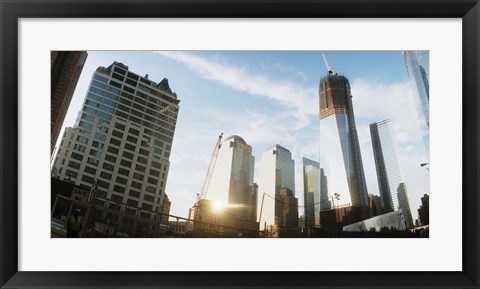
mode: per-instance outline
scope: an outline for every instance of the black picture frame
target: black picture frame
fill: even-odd
[[[478,195],[479,163],[478,149],[479,141],[479,83],[480,5],[478,0],[315,0],[257,0],[253,1],[231,0],[146,0],[139,2],[133,0],[115,1],[28,0],[24,1],[0,0],[1,34],[0,67],[1,71],[0,90],[0,205],[1,209],[0,232],[0,288],[181,288],[387,288],[479,288],[479,210],[480,206]],[[17,198],[18,184],[18,98],[18,18],[60,18],[183,17],[312,17],[345,18],[349,17],[396,18],[462,18],[462,34],[463,56],[462,62],[463,88],[462,111],[463,185],[462,216],[463,272],[266,272],[238,272],[30,272],[18,271],[18,202]]]

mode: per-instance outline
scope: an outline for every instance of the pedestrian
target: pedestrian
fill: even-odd
[[[83,217],[80,216],[81,210],[77,208],[73,211],[75,212],[69,216],[67,224],[67,232],[66,237],[69,238],[77,238],[79,237],[79,233],[82,227],[82,225]]]

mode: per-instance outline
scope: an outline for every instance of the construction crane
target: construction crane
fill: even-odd
[[[205,198],[207,193],[215,165],[218,157],[219,150],[221,146],[221,142],[223,134],[223,131],[219,136],[214,150],[212,154],[211,160],[209,165],[207,173],[201,192],[199,196],[198,195],[199,200]]]
[[[325,64],[327,67],[328,71],[330,75],[332,74],[336,74],[334,70],[333,69],[333,68],[328,62],[324,53],[322,51],[322,54]]]

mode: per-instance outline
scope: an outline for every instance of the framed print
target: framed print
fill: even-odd
[[[207,288],[211,287],[416,288],[433,287],[478,288],[478,136],[479,2],[473,1],[419,1],[415,2],[359,1],[198,2],[178,1],[116,2],[60,1],[2,2],[1,104],[1,258],[0,283],[3,288],[44,287],[48,288],[161,287]]]

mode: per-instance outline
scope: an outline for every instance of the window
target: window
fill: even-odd
[[[116,180],[116,182],[121,184],[126,185],[127,183],[127,179],[121,177],[117,177]]]
[[[159,169],[161,169],[161,164],[157,162],[153,161],[152,160],[151,166],[152,164],[152,167]]]
[[[107,78],[103,77],[99,75],[95,74],[94,77],[94,79],[100,81],[104,83],[107,83],[108,82]]]
[[[142,172],[145,172],[146,168],[147,167],[137,164],[135,168],[135,170]]]
[[[112,194],[111,199],[117,202],[120,202],[121,204],[123,197],[115,194]]]
[[[92,143],[92,147],[99,148],[97,149],[102,149],[104,145],[104,144],[97,141],[93,141]]]
[[[123,137],[123,133],[119,131],[115,130],[113,130],[112,133],[112,135],[121,139]]]
[[[151,186],[147,186],[145,189],[145,191],[149,192],[150,193],[155,193],[156,189],[155,188]]]
[[[83,155],[73,152],[72,151],[71,156],[72,158],[76,160],[82,161],[83,159]]]
[[[153,204],[154,200],[154,196],[145,194],[144,197],[144,201],[152,202]]]
[[[129,196],[137,198],[139,198],[140,194],[140,193],[139,191],[131,190],[129,192]]]
[[[127,138],[127,142],[128,141],[135,143],[136,143],[138,139],[132,136],[128,136]]]
[[[111,138],[110,140],[110,144],[117,145],[115,146],[120,146],[121,142],[121,141],[114,138]]]
[[[123,152],[123,157],[130,159],[133,159],[134,154],[133,156],[133,154],[126,151]]]
[[[118,171],[118,173],[122,175],[127,176],[129,175],[129,170],[123,168],[119,168]]]
[[[155,185],[159,184],[158,183],[158,180],[153,178],[148,177],[148,183]]]
[[[69,167],[79,170],[80,168],[80,163],[74,162],[75,161],[70,161],[68,165]]]
[[[105,160],[115,163],[117,158],[114,156],[107,154],[106,155]]]
[[[159,171],[151,169],[149,173],[150,175],[154,176],[159,177],[160,173]]]
[[[135,146],[127,143],[125,143],[125,149],[127,149],[131,151],[135,151]]]
[[[107,170],[109,171],[113,171],[114,167],[113,165],[106,163],[104,163],[102,168]]]
[[[102,152],[91,149],[89,154],[96,157],[100,158],[102,154],[100,153]]]
[[[94,182],[94,178],[87,175],[83,175],[82,179],[81,180],[88,183],[92,184]]]
[[[112,86],[119,88],[123,87],[122,86],[121,84],[114,81],[110,81],[109,84]]]
[[[114,72],[115,72],[123,76],[123,75],[127,74],[125,73],[127,72],[119,67],[115,66],[114,68]]]
[[[112,174],[108,173],[104,171],[102,171],[100,175],[100,177],[105,178],[103,179],[111,180]]]
[[[144,149],[140,149],[139,152],[141,154],[145,156],[148,156],[149,155],[149,151]]]
[[[87,163],[94,165],[98,165],[98,163],[99,161],[90,157],[89,157],[87,161]]]
[[[78,174],[78,173],[67,169],[65,174],[67,177],[76,178],[77,178]]]
[[[114,126],[116,128],[121,130],[125,130],[125,125],[119,123],[115,123]]]
[[[123,89],[128,92],[129,92],[133,94],[135,91],[135,90],[129,87],[124,85]],[[129,79],[127,79],[126,82],[127,83],[133,86],[135,86],[134,83],[133,85]]]
[[[138,163],[139,162],[145,164],[147,164],[147,159],[143,157],[139,156],[137,158]]]
[[[109,182],[106,182],[102,180],[97,180],[97,183],[98,187],[103,188],[107,188],[107,190],[109,186]]]
[[[96,174],[96,169],[92,167],[89,166],[85,166],[84,172],[94,175]]]
[[[134,181],[131,182],[131,187],[134,188],[141,190],[142,186],[142,184]]]
[[[88,140],[87,138],[82,136],[78,136],[77,138],[77,142],[85,144],[89,141]],[[73,134],[72,135],[73,137]]]
[[[74,149],[75,150],[81,152],[85,152],[85,148],[87,147],[84,146],[79,144],[75,144]]]
[[[144,203],[143,202],[142,207],[143,210],[152,211],[152,207],[153,209],[152,205]],[[148,215],[148,219],[150,217],[149,213]]]
[[[124,78],[124,76],[114,73],[113,72],[112,77],[118,80],[123,82]]]
[[[143,175],[138,173],[134,173],[133,176],[134,179],[138,180],[143,181],[144,177]]]
[[[137,207],[138,205],[138,201],[136,201],[132,199],[128,199],[127,201],[127,205],[133,207]]]
[[[106,135],[98,133],[96,133],[94,138],[97,140],[101,141],[105,141],[106,139]]]
[[[137,136],[139,135],[139,131],[135,129],[131,128],[129,129],[129,133],[133,134]]]
[[[109,152],[114,154],[118,154],[119,150],[120,149],[110,146],[109,146],[107,150]]]
[[[130,168],[132,164],[131,162],[123,159],[121,159],[120,164],[121,165],[125,167]]]
[[[115,185],[113,189],[115,192],[118,192],[123,194],[125,192],[125,188],[117,185]]]

